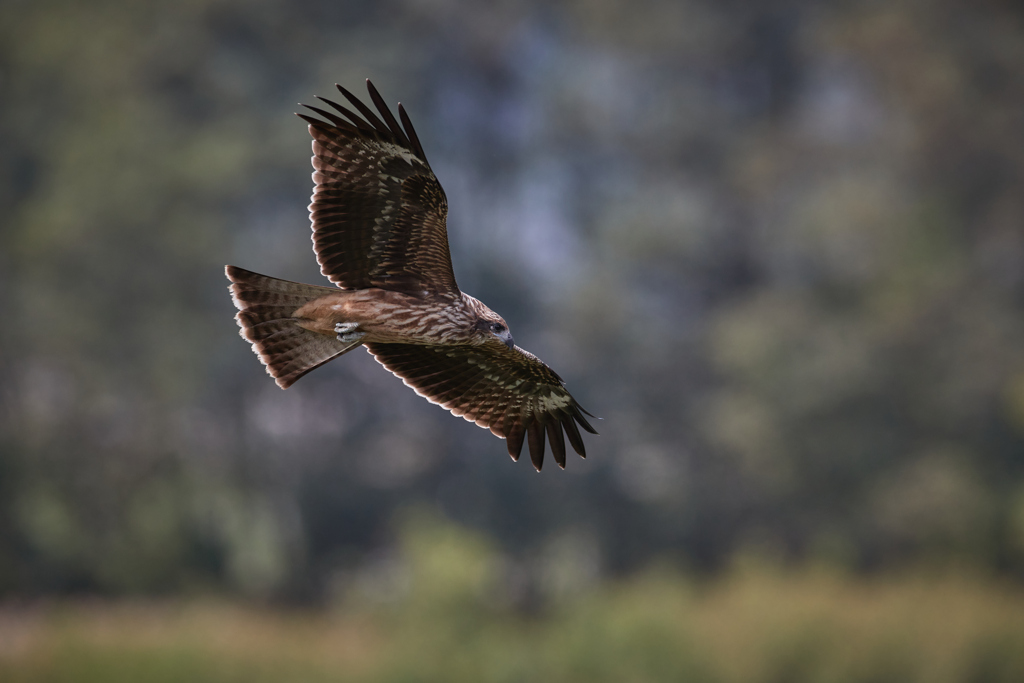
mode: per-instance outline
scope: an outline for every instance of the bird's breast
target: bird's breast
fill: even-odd
[[[414,296],[389,290],[365,289],[361,290],[343,290],[327,295],[305,305],[294,313],[294,317],[299,318],[303,327],[322,334],[333,335],[336,323],[356,322],[367,335],[364,341],[386,343],[454,344],[472,343],[475,333],[473,327],[476,317],[461,301],[446,297],[431,298]]]

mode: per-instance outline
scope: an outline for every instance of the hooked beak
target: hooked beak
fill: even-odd
[[[507,329],[503,334],[497,335],[502,342],[506,344],[510,350],[514,350],[515,346],[513,338],[510,332]]]

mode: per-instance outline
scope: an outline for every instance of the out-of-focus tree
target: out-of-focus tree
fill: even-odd
[[[554,594],[551,564],[567,567],[575,580],[635,567],[660,554],[708,570],[749,548],[793,558],[818,556],[864,569],[914,562],[971,562],[1020,576],[1024,448],[1024,19],[1013,3],[617,2],[297,2],[76,3],[50,0],[0,5],[0,492],[0,591],[165,591],[218,586],[253,595],[314,596],[359,571],[392,541],[394,511],[418,500],[490,535],[522,568],[525,594]],[[588,460],[539,476],[507,461],[493,437],[426,404],[361,353],[326,366],[284,393],[274,387],[235,333],[220,267],[229,262],[299,280],[318,281],[307,238],[308,136],[289,111],[336,81],[355,89],[365,75],[408,107],[449,198],[453,257],[460,285],[502,312],[523,344],[554,365],[587,407],[605,418]]]

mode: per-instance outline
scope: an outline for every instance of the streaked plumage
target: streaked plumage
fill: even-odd
[[[586,456],[577,423],[590,433],[596,433],[558,375],[535,356],[515,346],[503,319],[477,300],[459,290],[453,273],[446,231],[447,202],[402,104],[398,105],[400,125],[369,80],[367,86],[377,114],[341,86],[337,88],[356,111],[320,97],[334,112],[308,106],[323,119],[302,115],[313,138],[314,190],[310,207],[314,248],[321,271],[337,288],[301,284],[272,278],[227,265],[226,270],[241,332],[281,388],[287,388],[306,373],[360,345],[420,395],[506,439],[509,453],[516,461],[527,440],[534,466],[541,470],[547,437],[557,464],[565,466],[565,437],[578,455]]]

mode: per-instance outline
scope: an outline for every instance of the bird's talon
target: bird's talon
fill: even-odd
[[[337,339],[343,343],[350,343],[358,341],[366,336],[366,332],[358,331],[359,323],[347,322],[349,323],[337,323],[334,328],[337,335]]]

